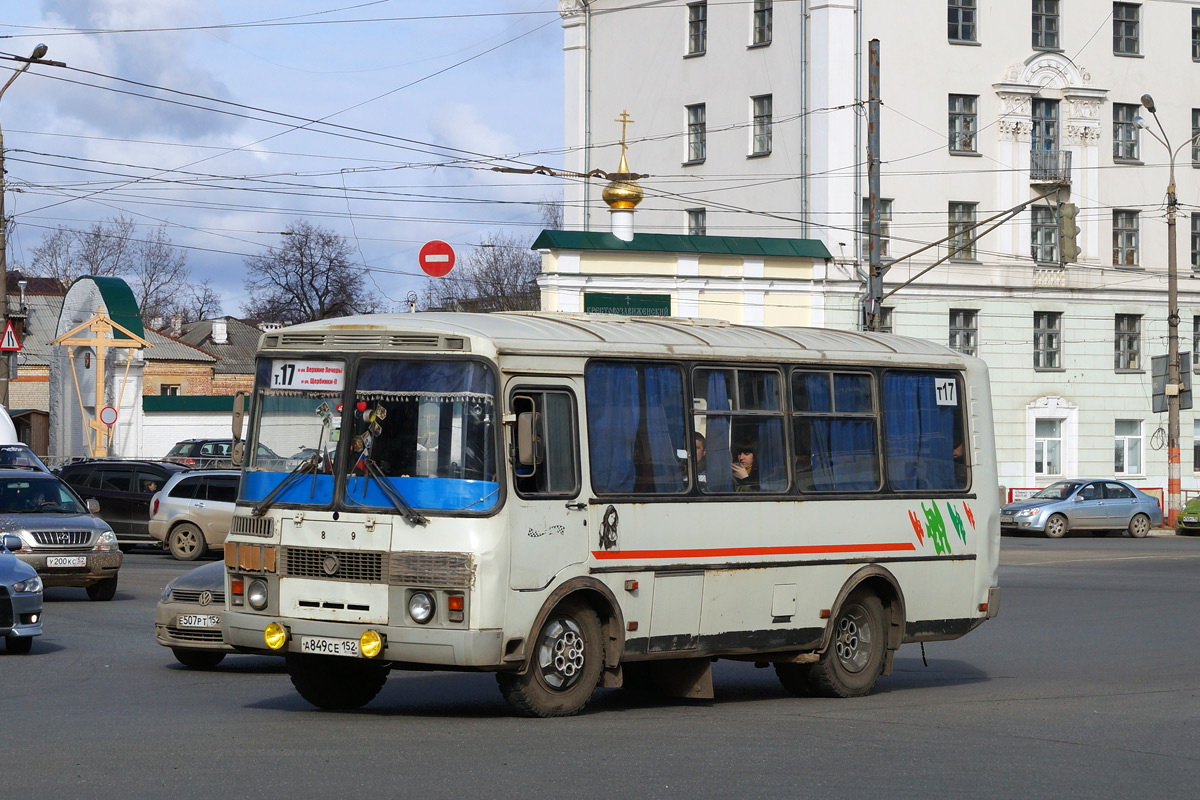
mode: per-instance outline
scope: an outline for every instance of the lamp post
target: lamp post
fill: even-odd
[[[1167,190],[1168,264],[1168,371],[1166,391],[1168,410],[1168,482],[1167,525],[1175,528],[1181,506],[1180,411],[1181,368],[1178,338],[1179,319],[1178,304],[1176,227],[1177,207],[1175,172],[1175,159],[1179,152],[1194,141],[1200,134],[1194,135],[1177,148],[1172,149],[1169,139],[1157,115],[1153,98],[1148,94],[1143,94],[1140,101],[1153,117],[1162,137],[1155,133],[1141,116],[1136,116],[1133,122],[1165,147],[1169,156],[1169,180]]]
[[[4,205],[6,190],[4,163],[4,151],[2,130],[0,130],[0,335],[7,328],[8,320],[7,267],[7,219]],[[44,57],[48,49],[46,44],[38,44],[28,59],[16,58],[23,63],[0,89],[0,99],[17,77],[28,69],[31,63],[35,63]],[[0,406],[8,407],[9,402],[9,382],[11,367],[11,354],[6,351],[0,361]]]

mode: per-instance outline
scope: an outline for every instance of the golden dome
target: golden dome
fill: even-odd
[[[643,200],[643,191],[628,168],[624,152],[622,152],[620,164],[617,172],[610,175],[612,179],[603,191],[602,198],[609,207],[615,209],[633,209]]]

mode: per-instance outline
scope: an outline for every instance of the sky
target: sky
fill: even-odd
[[[9,0],[0,13],[0,86],[19,64],[3,56],[28,56],[39,41],[50,46],[45,58],[65,62],[66,68],[35,64],[4,92],[0,108],[8,187],[6,210],[18,223],[10,248],[10,269],[27,262],[45,234],[60,224],[78,229],[123,213],[145,233],[164,223],[173,243],[186,249],[193,280],[211,279],[227,314],[240,314],[246,258],[281,243],[280,231],[300,217],[347,237],[371,292],[389,309],[399,309],[411,291],[422,295],[427,280],[416,261],[419,249],[430,239],[451,242],[459,258],[490,235],[502,233],[530,241],[541,227],[538,203],[562,199],[556,179],[494,172],[492,166],[562,166],[563,35],[557,0],[357,0],[40,0]]]

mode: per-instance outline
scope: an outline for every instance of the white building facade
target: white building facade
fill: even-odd
[[[1176,160],[1180,351],[1193,351],[1200,342],[1200,217],[1200,153],[1187,142],[1200,128],[1200,2],[1159,0],[1131,3],[1096,0],[829,0],[628,3],[623,0],[563,0],[567,168],[581,173],[615,167],[620,156],[618,114],[629,111],[628,159],[646,195],[635,218],[637,232],[820,239],[834,258],[792,289],[813,294],[793,323],[852,329],[860,326],[866,245],[868,42],[880,40],[882,210],[886,258],[898,259],[885,278],[886,293],[952,252],[945,242],[907,260],[905,254],[958,233],[952,257],[885,300],[885,325],[897,333],[929,339],[978,354],[991,366],[1001,484],[1011,487],[1040,487],[1059,477],[1119,475],[1147,489],[1167,486],[1166,414],[1152,412],[1151,356],[1167,353],[1167,225],[1168,149],[1134,122],[1138,115],[1160,132],[1140,97],[1150,94]],[[565,229],[600,232],[609,227],[601,180],[567,184]],[[1183,488],[1200,489],[1200,409],[1182,411]],[[1080,255],[1062,266],[1057,205],[1077,204]],[[974,242],[962,229],[1031,200],[1034,204]],[[788,316],[784,308],[755,315],[776,321]]]

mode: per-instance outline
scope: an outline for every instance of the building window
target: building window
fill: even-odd
[[[701,104],[686,106],[687,116],[688,144],[687,155],[687,163],[702,163],[706,157],[706,104]]]
[[[976,0],[948,0],[948,38],[952,41],[976,41],[976,25],[977,19]]]
[[[952,258],[963,260],[975,260],[974,230],[969,230],[975,223],[976,203],[958,202],[949,202],[949,239],[950,253]]]
[[[881,307],[880,310],[878,332],[883,333],[894,333],[894,307]]]
[[[888,247],[892,217],[892,199],[880,197],[878,201],[878,212],[880,224],[880,253],[881,259],[885,259],[889,256]],[[861,261],[870,262],[870,197],[862,197],[862,214]]]
[[[701,236],[706,235],[706,209],[702,208],[686,209],[688,235],[695,236]]]
[[[1117,314],[1115,318],[1115,370],[1140,370],[1140,315]]]
[[[1140,420],[1115,420],[1115,439],[1114,472],[1119,475],[1140,475],[1142,471],[1142,443],[1141,428],[1142,424]]]
[[[1200,338],[1200,316],[1193,316],[1193,345],[1192,350],[1193,354],[1193,364],[1200,368]]]
[[[1139,145],[1138,128],[1134,121],[1139,112],[1139,106],[1132,104],[1113,103],[1113,159],[1134,160],[1139,159]]]
[[[753,10],[753,24],[752,45],[770,45],[772,38],[773,8],[772,0],[755,0]]]
[[[976,137],[978,128],[977,107],[977,95],[961,95],[951,94],[948,99],[949,119],[948,123],[949,131],[949,151],[957,153],[977,153],[977,144]]]
[[[772,148],[772,95],[762,95],[751,98],[753,119],[752,150],[751,155],[766,155],[770,153]]]
[[[688,55],[696,55],[705,53],[707,44],[707,1],[688,4]]]
[[[1059,0],[1032,0],[1032,46],[1036,49],[1059,49]]]
[[[1200,9],[1192,9],[1192,55],[1194,60],[1200,60]]]
[[[1113,53],[1124,55],[1137,55],[1139,51],[1139,20],[1140,4],[1116,2],[1113,5]]]
[[[160,387],[160,396],[180,396],[180,385],[172,385],[162,384]]]
[[[1034,333],[1033,340],[1035,369],[1057,369],[1061,367],[1061,320],[1062,314],[1058,312],[1034,312]]]
[[[1191,215],[1191,263],[1194,274],[1200,275],[1200,213],[1194,212]],[[1200,356],[1200,350],[1194,351]]]
[[[1035,419],[1034,468],[1035,474],[1041,476],[1056,476],[1062,474],[1062,420],[1056,419]]]
[[[1053,264],[1059,263],[1058,253],[1059,231],[1057,216],[1054,209],[1047,206],[1033,206],[1032,210],[1031,231],[1031,254],[1034,261],[1038,263]]]
[[[1138,267],[1138,238],[1139,212],[1130,210],[1113,210],[1113,266],[1128,267]]]
[[[1200,474],[1200,419],[1196,419],[1193,424],[1193,471]]]
[[[951,309],[949,313],[949,347],[966,355],[977,356],[978,352],[978,323],[977,310]]]
[[[1192,134],[1191,157],[1193,166],[1200,167],[1200,137],[1200,109],[1192,109]]]

